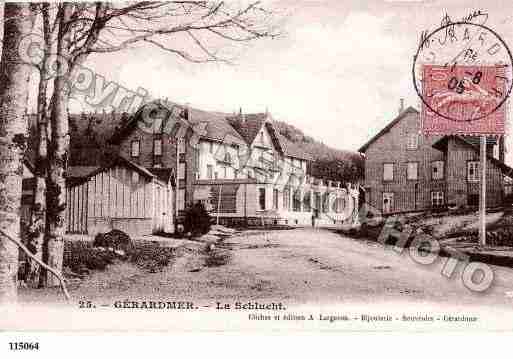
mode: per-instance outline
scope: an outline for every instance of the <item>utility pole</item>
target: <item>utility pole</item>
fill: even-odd
[[[479,243],[482,247],[486,245],[486,161],[486,136],[482,135],[480,139],[480,149],[481,177],[480,186],[481,194],[480,192],[479,213]]]

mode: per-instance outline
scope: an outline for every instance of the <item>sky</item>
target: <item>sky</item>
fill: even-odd
[[[455,21],[478,9],[488,14],[486,25],[491,27],[513,46],[513,14],[513,3],[509,1],[427,1],[405,0],[401,1],[329,0],[324,1],[290,0],[278,0],[267,3],[276,11],[282,35],[275,39],[265,39],[237,47],[232,44],[223,44],[238,55],[234,66],[220,63],[202,64],[189,63],[159,49],[143,46],[110,55],[91,56],[85,65],[103,75],[110,81],[116,81],[130,89],[145,88],[155,97],[160,97],[202,109],[232,113],[241,109],[245,113],[269,111],[275,119],[285,121],[301,129],[308,135],[336,148],[355,151],[397,115],[400,99],[405,98],[405,105],[419,108],[421,101],[414,90],[411,72],[413,57],[418,47],[421,31],[438,28],[445,13]],[[80,106],[75,104],[71,110],[80,111]],[[512,143],[510,153],[513,154],[513,142],[509,136],[507,141]]]

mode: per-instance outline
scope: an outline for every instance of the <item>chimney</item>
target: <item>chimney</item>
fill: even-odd
[[[401,114],[404,110],[404,98],[400,98],[399,114]]]
[[[242,123],[246,122],[245,121],[245,116],[242,111],[242,107],[240,107],[239,112],[239,117]]]

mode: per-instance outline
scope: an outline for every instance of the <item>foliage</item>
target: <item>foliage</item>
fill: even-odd
[[[153,273],[161,271],[170,264],[175,255],[173,248],[161,247],[158,243],[150,242],[137,242],[130,246],[126,254],[114,250],[110,250],[102,247],[95,247],[92,242],[82,241],[65,241],[64,260],[63,266],[68,268],[74,273],[80,275],[87,275],[93,270],[105,270],[108,265],[112,264],[117,260],[122,260],[127,261],[136,265],[143,270]]]
[[[274,121],[274,125],[278,132],[289,140],[302,148],[313,156],[315,160],[310,164],[309,172],[312,176],[323,179],[345,182],[354,182],[363,178],[364,162],[361,155],[355,152],[340,150],[330,147],[306,135],[299,129],[292,125],[279,121]]]
[[[125,232],[115,229],[114,229],[109,232],[105,233],[98,233],[95,238],[93,244],[94,247],[114,248],[112,249],[116,250],[120,250],[127,254],[132,248],[133,246],[131,239]]]
[[[196,237],[208,233],[210,229],[212,223],[212,219],[202,203],[198,202],[185,209],[184,228],[185,234],[190,232],[193,237]]]
[[[167,247],[160,247],[158,243],[150,242],[139,242],[133,248],[129,254],[128,259],[130,262],[135,264],[142,269],[151,273],[161,272],[164,268],[170,264],[175,255],[173,248]]]
[[[65,243],[63,267],[67,267],[74,273],[81,275],[86,275],[92,270],[104,270],[108,265],[113,263],[117,256],[114,252],[100,248],[93,247],[92,243],[84,241],[66,241]]]

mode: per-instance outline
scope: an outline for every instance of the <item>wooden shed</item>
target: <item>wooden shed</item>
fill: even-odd
[[[158,175],[139,165],[118,155],[109,165],[101,167],[82,178],[68,179],[67,192],[67,232],[94,235],[100,232],[106,232],[112,229],[119,229],[131,235],[140,235],[164,232],[170,233],[174,231],[173,208],[174,199],[171,176]]]

